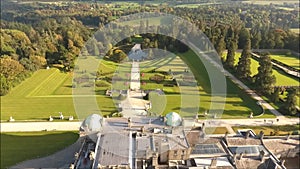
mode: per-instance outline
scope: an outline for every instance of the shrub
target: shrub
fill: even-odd
[[[156,81],[154,82],[159,83],[163,81],[165,77],[157,74],[149,78],[151,81]]]

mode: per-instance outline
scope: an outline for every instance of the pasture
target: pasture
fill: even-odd
[[[50,131],[46,132],[40,132],[8,133],[1,133],[1,163],[0,167],[5,168],[23,161],[35,158],[42,157],[52,154],[72,144],[77,140],[79,136],[77,132],[61,132]]]

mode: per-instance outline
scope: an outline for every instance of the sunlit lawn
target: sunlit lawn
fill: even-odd
[[[295,55],[287,54],[277,54],[275,53],[270,55],[272,59],[274,59],[283,63],[292,67],[294,67],[294,68],[299,70],[300,68],[300,62],[299,57],[293,56]]]
[[[162,59],[155,60],[149,63],[144,63],[139,67],[142,67],[141,71],[144,72],[144,77],[141,78],[148,83],[141,87],[154,90],[157,89],[163,89],[165,95],[152,94],[152,100],[152,109],[156,114],[160,114],[164,115],[170,112],[174,111],[179,113],[183,116],[192,116],[196,115],[196,111],[190,108],[197,104],[193,99],[188,101],[182,100],[182,96],[180,93],[179,87],[174,87],[171,90],[170,87],[165,87],[161,84],[149,81],[149,77],[156,74],[152,72],[153,69],[157,69],[157,71],[167,71],[170,69],[174,72],[176,68],[178,72],[187,69],[187,65],[192,72],[199,83],[199,95],[200,99],[199,106],[199,114],[201,118],[205,118],[203,115],[205,111],[209,112],[212,100],[210,93],[210,87],[209,78],[204,67],[202,63],[198,60],[193,52],[189,51],[189,52],[182,54],[181,59],[185,60],[186,66],[181,60],[181,66],[178,61],[178,57],[169,57]],[[214,110],[222,114],[222,118],[247,118],[250,114],[250,112],[254,112],[254,116],[261,114],[261,108],[257,105],[255,100],[250,97],[247,94],[228,79],[227,80],[227,92],[225,106],[225,110]],[[266,113],[260,118],[276,117],[267,110]],[[183,101],[186,105],[181,105]],[[175,92],[168,92],[169,90]]]
[[[74,104],[72,94],[72,79],[73,81],[72,73],[65,73],[61,72],[57,69],[54,68],[49,70],[43,69],[36,72],[29,78],[16,87],[7,95],[1,97],[1,121],[7,121],[11,115],[16,120],[47,120],[49,116],[58,117],[61,111],[65,117],[72,116],[77,119],[77,115],[74,109]],[[104,95],[106,87],[101,87],[99,88],[94,88],[97,94],[101,93],[101,95],[97,95],[96,99],[100,110],[99,114],[106,115],[117,111],[114,103],[111,98]],[[116,68],[115,63],[104,61],[99,68],[102,72],[104,76],[112,76]],[[84,112],[79,112],[82,114],[89,114],[95,110]],[[93,103],[86,103],[87,108],[88,106]],[[83,71],[84,67],[82,67]]]
[[[5,168],[23,161],[35,158],[42,157],[52,154],[72,144],[77,140],[79,136],[77,132],[27,132],[23,133],[1,133],[1,168]]]
[[[60,116],[58,112],[63,112],[64,116],[74,116],[75,118],[81,118],[95,111],[91,105],[94,104],[83,99],[85,107],[92,107],[84,112],[80,112],[81,115],[78,117],[74,109],[74,103],[72,95],[72,82],[73,78],[71,73],[63,73],[56,69],[51,69],[47,70],[40,70],[34,73],[33,76],[26,80],[16,87],[7,95],[1,98],[1,121],[7,121],[11,115],[15,120],[47,120],[49,116],[56,117]],[[183,59],[190,69],[198,83],[200,101],[199,102],[199,114],[202,115],[205,111],[210,110],[218,111],[218,113],[223,113],[222,118],[247,118],[252,111],[254,115],[258,115],[262,112],[255,100],[249,97],[244,91],[239,88],[229,80],[227,78],[227,92],[224,112],[222,109],[210,108],[212,100],[210,93],[210,88],[209,77],[202,63],[198,60],[193,52],[189,52],[182,54],[181,59]],[[176,86],[172,87],[168,87],[149,81],[149,77],[154,74],[149,73],[145,73],[145,77],[142,77],[142,82],[147,80],[146,85],[141,85],[145,89],[162,89],[166,95],[166,108],[157,114],[165,114],[171,111],[175,111],[189,116],[196,113],[195,109],[190,109],[196,100],[190,99],[192,101],[184,100],[187,104],[183,106],[181,101],[180,88]],[[173,72],[185,70],[186,66],[178,57],[168,57],[157,60],[140,63],[141,71],[149,71],[154,68],[158,68],[158,71],[167,71],[171,68]],[[106,89],[111,87],[95,87],[96,99],[100,110],[99,114],[108,115],[117,111],[114,100],[110,97],[104,95]],[[115,63],[107,61],[103,61],[99,67],[102,77],[111,77],[117,75],[125,78],[130,67],[127,65],[119,66]],[[275,117],[268,112],[260,118]],[[86,65],[79,65],[82,70],[90,68]],[[121,80],[120,84],[121,88],[126,86]],[[92,58],[87,62],[94,62]],[[113,88],[118,87],[114,83]]]
[[[297,79],[287,75],[287,74],[280,70],[274,69],[273,67],[273,75],[275,75],[276,79],[276,85],[281,86],[290,86],[290,85],[294,86],[298,86],[299,84],[299,80],[297,80]],[[252,58],[251,59],[251,70],[252,76],[256,75],[258,72],[259,62],[256,60]],[[237,52],[235,56],[235,65],[237,65],[240,57],[241,53]],[[225,58],[226,54],[226,52],[224,55]]]

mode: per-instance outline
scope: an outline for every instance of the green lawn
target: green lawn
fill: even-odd
[[[292,85],[293,86],[297,86],[299,85],[299,81],[295,78],[288,76],[287,74],[280,70],[277,70],[273,68],[273,75],[275,75],[276,79],[276,85],[279,86],[288,86]],[[258,72],[259,62],[256,60],[252,58],[251,59],[251,70],[252,76],[256,75]],[[241,53],[237,52],[235,56],[235,64],[236,66],[239,60],[239,56],[240,58]],[[226,53],[225,52],[223,56],[226,57]]]
[[[50,116],[55,117],[59,116],[59,112],[63,112],[64,116],[74,116],[74,118],[78,118],[74,108],[72,93],[72,74],[68,73],[63,73],[56,69],[51,69],[47,70],[43,69],[36,72],[29,78],[16,87],[7,95],[1,97],[1,120],[5,121],[9,119],[10,116],[17,120],[47,120]],[[97,102],[102,115],[106,115],[117,111],[114,103],[112,99],[103,95],[105,88],[95,88],[96,92],[102,94],[97,96]],[[83,113],[89,114],[95,110],[91,110]],[[86,103],[87,106],[92,103]]]
[[[199,89],[200,101],[199,105],[200,105],[199,113],[203,118],[203,113],[207,110],[209,110],[212,102],[210,92],[210,87],[209,78],[207,73],[203,64],[192,51],[187,52],[183,54],[182,53],[180,58],[184,60],[187,65],[184,64],[179,58],[175,56],[171,56],[164,58],[158,59],[150,62],[146,62],[140,65],[141,69],[141,72],[144,72],[144,77],[142,77],[142,81],[147,81],[145,85],[141,88],[150,89],[163,89],[166,95],[162,95],[152,94],[150,98],[152,101],[152,111],[157,114],[161,114],[165,115],[169,112],[174,111],[179,113],[184,116],[191,116],[191,107],[196,104],[194,100],[189,100],[186,106],[182,106],[182,99],[180,93],[179,87],[164,87],[163,84],[158,84],[154,82],[149,82],[149,77],[153,75],[152,70],[156,69],[157,72],[163,71],[167,72],[170,68],[173,71],[184,71],[184,69],[190,69],[199,83]],[[227,93],[225,107],[222,118],[246,118],[250,115],[250,111],[254,113],[254,115],[259,115],[261,111],[260,107],[256,103],[256,101],[247,95],[247,94],[228,79],[227,80]],[[261,116],[261,118],[271,117],[269,118],[276,117],[268,111],[266,111],[265,115]]]
[[[283,63],[290,66],[295,68],[296,69],[300,70],[300,62],[299,57],[297,57],[293,55],[289,54],[277,54],[275,53],[270,55],[272,59],[274,59]]]
[[[234,131],[236,131],[240,129],[251,129],[257,134],[259,134],[261,130],[262,131],[263,131],[265,135],[270,135],[271,133],[271,132],[276,135],[286,135],[290,133],[291,135],[294,131],[294,133],[300,133],[300,130],[299,125],[285,125],[281,126],[273,125],[271,126],[238,126],[232,127]]]
[[[1,168],[5,168],[23,161],[35,158],[42,157],[52,154],[74,143],[79,137],[77,132],[27,132],[25,133],[1,133]]]
[[[78,117],[74,109],[72,93],[72,73],[63,73],[55,69],[43,70],[45,69],[36,72],[29,78],[16,87],[7,95],[1,98],[1,120],[7,121],[11,115],[15,120],[46,120],[51,116],[59,116],[59,112],[63,112],[64,116],[71,116]],[[212,100],[210,93],[210,84],[208,75],[205,68],[202,63],[192,51],[183,54],[179,57],[167,57],[154,61],[150,61],[140,64],[141,71],[148,71],[156,67],[158,71],[166,71],[170,70],[179,72],[184,70],[188,66],[193,73],[199,85],[200,104],[199,115],[203,114],[206,110],[211,110],[220,112],[223,111],[214,108],[210,108]],[[255,100],[249,97],[244,91],[239,88],[229,80],[227,78],[227,93],[225,107],[222,118],[247,118],[252,111],[255,115],[259,115],[261,111]],[[194,111],[191,107],[196,104],[195,100],[188,101],[186,105],[182,106],[181,102],[180,87],[166,87],[161,84],[157,84],[148,80],[146,87],[142,85],[142,88],[154,89],[161,88],[167,94],[166,99],[167,103],[163,112],[157,112],[160,114],[165,114],[171,111],[176,111],[182,113],[182,115],[192,115],[188,112]],[[128,71],[130,70],[130,63],[118,67],[118,64],[108,61],[102,61],[98,70],[100,71],[103,78],[110,78],[116,75],[126,80]],[[95,87],[97,95],[96,100],[102,115],[108,115],[117,111],[113,98],[104,95],[106,89],[111,87]],[[91,102],[82,97],[85,106],[92,108],[90,109],[85,109],[85,112],[80,112],[79,118],[83,118],[86,115],[95,112]],[[81,70],[89,69],[88,65],[92,65],[93,58],[88,58],[86,62],[91,62],[91,64],[78,65]],[[113,84],[114,88],[118,87],[123,88],[127,86],[123,81]],[[261,118],[274,117],[268,110]],[[147,80],[151,74],[146,73],[142,80]],[[185,60],[186,66],[180,59]],[[114,72],[118,70],[116,74]]]

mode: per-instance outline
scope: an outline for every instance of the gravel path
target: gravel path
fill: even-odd
[[[50,131],[78,131],[81,124],[81,122],[8,122],[4,123],[0,123],[1,127],[1,132],[17,132],[36,131],[41,131],[45,130]]]

